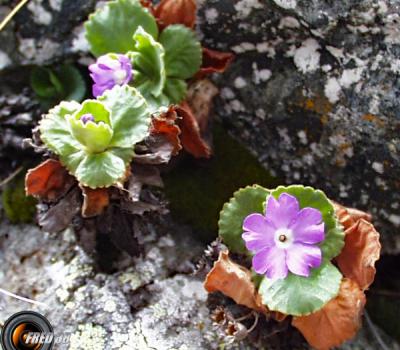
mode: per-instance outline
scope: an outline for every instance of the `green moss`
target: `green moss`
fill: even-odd
[[[189,157],[182,162],[175,168],[164,176],[166,194],[170,202],[171,211],[176,220],[190,225],[199,231],[202,239],[208,241],[216,237],[219,213],[223,205],[231,196],[239,188],[256,183],[266,187],[276,187],[280,182],[266,171],[249,151],[226,133],[220,124],[215,124],[213,130],[215,154],[212,159],[203,161],[195,160]]]
[[[32,222],[36,210],[35,208],[36,200],[32,197],[28,197],[25,195],[24,182],[24,176],[20,176],[5,187],[2,194],[2,202],[3,208],[8,219],[14,224],[19,223],[28,223]]]

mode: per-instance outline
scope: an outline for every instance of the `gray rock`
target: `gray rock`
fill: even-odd
[[[204,0],[200,11],[201,27],[205,45],[211,48],[232,51],[237,54],[235,62],[230,70],[222,76],[216,78],[222,90],[216,106],[216,112],[228,130],[259,157],[260,161],[286,184],[301,183],[321,188],[333,199],[348,206],[354,206],[372,213],[383,238],[385,252],[399,253],[400,249],[399,229],[400,225],[400,195],[398,179],[400,175],[400,88],[400,32],[399,1],[378,0],[344,1],[256,0]]]

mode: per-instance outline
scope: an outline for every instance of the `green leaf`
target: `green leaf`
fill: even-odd
[[[285,279],[271,280],[265,277],[261,283],[259,290],[263,302],[271,311],[278,311],[285,314],[297,316],[307,315],[317,311],[321,308],[338,294],[342,277],[341,273],[338,270],[331,262],[324,260],[321,266],[317,269],[313,269],[310,276],[306,277],[290,274]]]
[[[249,254],[249,252],[246,248],[242,236],[243,231],[242,224],[245,217],[252,213],[263,213],[263,207],[267,197],[270,193],[269,190],[257,185],[249,186],[234,193],[234,196],[224,206],[220,214],[219,227],[219,234],[222,238],[224,243],[228,246],[229,250],[234,253],[242,253]]]
[[[120,180],[123,179],[126,173],[126,168],[133,156],[133,149],[115,149],[97,154],[86,154],[76,169],[76,176],[81,184],[93,188],[108,187]]]
[[[187,83],[183,80],[171,78],[167,78],[164,90],[165,95],[167,96],[172,104],[178,104],[184,100],[186,96],[187,90]]]
[[[139,89],[144,94],[150,94],[156,97],[160,96],[163,90],[165,84],[166,76],[164,62],[164,50],[161,44],[155,41],[153,37],[144,31],[142,27],[139,27],[133,37],[135,41],[134,49],[137,51],[128,54],[132,61],[134,70],[134,76],[133,85]]]
[[[57,69],[56,73],[59,78],[59,80],[63,87],[64,93],[62,99],[69,101],[73,100],[80,102],[84,97],[86,93],[86,84],[81,74],[78,69],[71,65],[63,65]]]
[[[36,67],[32,70],[30,80],[31,86],[41,103],[45,106],[51,106],[63,100],[72,100],[81,101],[86,93],[86,84],[81,74],[78,69],[71,65],[63,65],[54,69],[40,67]]]
[[[98,100],[111,111],[111,123],[113,131],[113,137],[110,143],[110,147],[128,147],[132,148],[137,143],[141,141],[147,136],[148,136],[151,122],[151,115],[146,102],[142,95],[135,89],[127,85],[121,86],[117,85],[112,89],[105,92]]]
[[[150,14],[149,10],[143,7],[138,0],[118,0],[109,2],[103,7],[90,16],[88,21],[85,23],[86,33],[86,37],[90,45],[90,49],[94,56],[99,56],[110,52],[123,54],[133,49],[134,45],[133,35],[140,26],[154,38],[158,38],[158,28],[154,17]]]
[[[199,71],[202,60],[202,51],[200,42],[197,40],[195,32],[184,26],[179,24],[177,25],[170,25],[161,33],[159,41],[164,46],[165,52],[165,62],[167,74],[168,77],[183,79],[188,79],[195,75]]]
[[[323,258],[330,260],[338,255],[341,251],[344,245],[344,231],[342,227],[339,223],[336,217],[334,208],[331,202],[322,191],[313,189],[312,187],[305,187],[301,185],[293,185],[287,187],[281,186],[270,192],[276,199],[281,194],[285,192],[295,196],[298,200],[301,208],[310,207],[317,209],[321,212],[325,226],[325,240],[320,245],[323,254]]]
[[[31,86],[37,96],[44,98],[51,98],[56,97],[59,93],[57,86],[55,86],[50,78],[51,71],[49,69],[40,67],[34,67],[31,73],[30,80]]]

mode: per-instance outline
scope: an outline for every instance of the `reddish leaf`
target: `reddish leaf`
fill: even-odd
[[[229,258],[229,253],[226,251],[221,251],[219,257],[212,269],[208,274],[204,283],[204,287],[209,293],[216,292],[220,292],[233,299],[236,303],[261,312],[266,313],[268,312],[265,306],[261,302],[261,297],[256,290],[251,278],[251,272],[245,268],[233,262]]]
[[[71,188],[75,181],[72,176],[70,176],[65,168],[57,161],[52,159],[48,159],[37,167],[28,171],[25,180],[25,186],[26,194],[35,196],[47,201],[54,201],[63,195]]]
[[[379,240],[379,234],[371,223],[363,219],[359,219],[356,223],[345,231],[345,245],[341,253],[336,259],[339,267],[344,276],[353,280],[358,283],[359,287],[363,290],[367,289],[373,281],[376,273],[375,262],[379,259],[381,247]]]
[[[347,229],[354,225],[359,219],[363,219],[370,222],[372,218],[370,214],[364,212],[357,209],[345,207],[335,202],[333,202],[335,210],[336,216],[338,217],[339,221],[344,227],[346,229]]]
[[[293,326],[299,329],[310,345],[317,350],[328,350],[339,345],[355,336],[361,325],[361,317],[366,301],[364,293],[360,289],[356,282],[345,278],[342,282],[338,296],[329,302],[320,310],[307,316],[295,317],[292,322]]]
[[[151,1],[149,0],[140,0],[141,5],[144,7],[149,9],[152,14],[154,11],[154,7]]]
[[[192,155],[197,158],[209,158],[212,154],[210,146],[208,145],[202,137],[198,123],[192,111],[187,102],[183,102],[180,106],[176,107],[176,111],[178,115],[181,119],[179,120],[178,124],[181,130],[181,142],[183,147],[186,151]]]
[[[154,11],[154,15],[156,18],[160,29],[163,29],[169,25],[174,24],[182,24],[192,29],[195,25],[196,19],[196,12],[197,8],[195,0],[161,0],[159,4],[155,7]]]
[[[200,79],[209,74],[214,73],[223,73],[229,66],[235,57],[234,54],[227,52],[222,52],[209,49],[203,47],[203,55],[202,66],[199,72],[197,73],[196,78]]]
[[[177,118],[177,114],[174,107],[175,106],[171,106],[166,113],[164,113],[159,116],[154,117],[152,121],[151,134],[162,134],[166,136],[166,137],[173,146],[173,155],[177,155],[182,148],[179,137],[180,133],[181,135],[181,130],[175,122]]]
[[[212,106],[212,101],[214,97],[218,94],[218,89],[210,80],[206,79],[201,79],[203,80],[198,80],[191,84],[189,87],[187,95],[187,102],[191,109],[199,125],[201,132],[205,132],[207,129]]]
[[[85,187],[81,187],[84,199],[82,209],[82,216],[86,218],[91,217],[97,216],[103,213],[105,209],[109,204],[109,196],[108,189],[106,188],[90,189],[92,188]]]

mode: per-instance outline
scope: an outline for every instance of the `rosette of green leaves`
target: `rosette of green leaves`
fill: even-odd
[[[68,170],[82,185],[92,188],[108,187],[124,179],[127,168],[134,155],[134,145],[144,139],[149,133],[151,118],[148,106],[145,100],[137,90],[126,85],[124,86],[116,86],[111,90],[106,91],[103,95],[96,100],[87,100],[80,104],[76,102],[63,102],[49,111],[42,119],[39,126],[41,138],[45,145],[58,156],[61,162]],[[85,123],[79,118],[86,114],[91,114],[95,120]]]
[[[338,294],[342,276],[338,269],[330,261],[340,253],[344,245],[344,231],[336,217],[333,205],[322,191],[298,185],[285,187],[281,186],[273,190],[269,190],[259,186],[247,187],[236,192],[232,198],[224,206],[220,214],[219,227],[219,235],[232,253],[246,254],[251,256],[251,252],[247,250],[242,236],[243,230],[242,226],[245,218],[252,213],[265,213],[265,206],[268,196],[272,195],[277,199],[282,192],[289,193],[297,198],[301,208],[308,207],[317,209],[321,212],[325,226],[325,240],[319,244],[322,250],[323,262],[319,268],[313,269],[309,277],[303,277],[290,273],[285,279],[271,280],[264,276],[257,275],[257,280],[259,284],[259,289],[263,302],[270,310],[277,311],[290,315],[298,316],[310,314],[320,309]]]
[[[156,21],[148,9],[143,7],[138,0],[115,0],[107,3],[104,8],[100,9],[90,16],[85,26],[87,39],[90,45],[91,52],[97,57],[107,53],[115,53],[126,54],[131,58],[134,71],[134,78],[131,84],[137,88],[154,108],[180,102],[185,98],[187,87],[186,80],[191,78],[199,71],[202,60],[201,44],[192,30],[182,25],[173,25],[169,26],[159,33]]]

